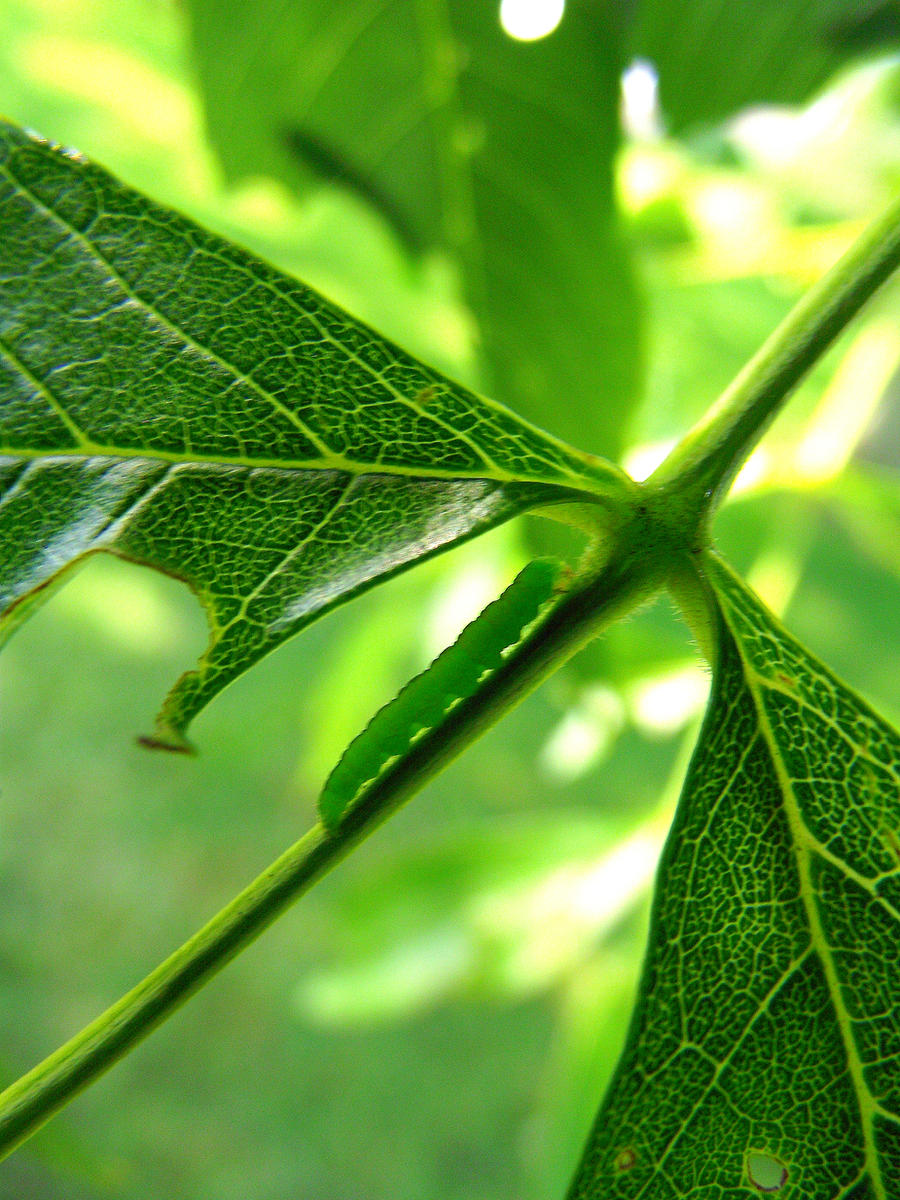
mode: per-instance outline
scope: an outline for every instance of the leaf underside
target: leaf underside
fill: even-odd
[[[183,749],[186,726],[220,689],[309,621],[379,580],[529,508],[562,500],[601,498],[622,485],[615,468],[570,449],[503,409],[442,377],[299,283],[178,215],[145,199],[84,160],[0,122],[0,631],[8,634],[72,562],[103,549],[186,579],[207,609],[211,642],[197,669],[182,676],[166,700],[153,741]]]
[[[708,713],[662,862],[647,963],[628,1045],[595,1126],[570,1195],[573,1200],[669,1200],[686,1197],[716,1200],[770,1191],[807,1200],[893,1200],[900,1190],[900,736],[791,637],[721,562],[710,556],[706,566],[720,616],[719,658]]]

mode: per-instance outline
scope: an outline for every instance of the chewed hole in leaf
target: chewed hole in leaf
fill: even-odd
[[[765,1193],[778,1193],[784,1188],[788,1180],[788,1171],[785,1165],[778,1159],[764,1152],[758,1151],[753,1151],[747,1154],[746,1163],[748,1180],[755,1190]]]
[[[616,1172],[624,1172],[630,1170],[635,1166],[637,1159],[637,1155],[633,1148],[629,1146],[618,1151],[614,1160],[614,1168]]]

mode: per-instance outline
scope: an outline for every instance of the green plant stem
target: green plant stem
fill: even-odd
[[[685,436],[647,482],[648,487],[674,506],[677,520],[698,530],[726,493],[734,477],[794,387],[822,355],[857,312],[900,263],[900,199],[862,233],[859,239],[800,301],[755,354],[697,426]]]
[[[332,834],[317,824],[142,982],[67,1043],[0,1094],[0,1158],[8,1154],[179,1007],[193,993],[291,905],[309,887],[469,743],[612,620],[662,587],[669,564],[664,556],[648,553],[647,517],[638,511],[620,536],[615,553],[587,578],[580,578],[478,692],[461,703],[452,720],[416,745],[373,783]]]

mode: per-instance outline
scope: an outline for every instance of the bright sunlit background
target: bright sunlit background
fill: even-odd
[[[565,0],[502,0],[500,7],[500,22],[505,32],[512,38],[523,41],[537,40],[549,35],[558,27],[564,14]]]
[[[648,891],[707,693],[708,675],[667,603],[662,602],[612,631],[601,647],[555,678],[429,787],[164,1028],[0,1168],[0,1200],[541,1200],[562,1195],[625,1033],[646,928]],[[205,645],[204,617],[177,583],[115,560],[93,559],[13,639],[3,654],[0,738],[0,1067],[10,1080],[82,1026],[192,932],[313,821],[317,790],[342,749],[384,701],[506,584],[527,554],[524,524],[502,529],[379,589],[319,623],[235,684],[196,724],[197,760],[151,755],[135,744],[169,685]],[[648,308],[646,401],[632,419],[628,469],[644,478],[806,288],[900,187],[900,65],[884,58],[844,73],[804,108],[747,110],[714,134],[668,140],[653,63],[636,60],[623,75],[617,188]],[[206,139],[182,10],[173,0],[0,0],[0,112],[99,159],[126,180],[290,270],[444,370],[471,377],[476,343],[451,270],[437,256],[412,265],[385,224],[335,188],[301,197],[263,176],[227,190]],[[716,526],[721,547],[794,631],[890,716],[899,715],[900,569],[897,378],[900,365],[900,294],[888,288],[813,375],[746,468]],[[503,0],[498,16],[509,36],[527,41],[548,37],[565,17],[563,1]]]

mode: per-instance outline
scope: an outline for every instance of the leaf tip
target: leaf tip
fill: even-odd
[[[173,728],[167,728],[163,730],[158,730],[152,735],[139,735],[136,739],[139,745],[151,750],[160,750],[172,753],[179,753],[192,756],[196,754],[196,747]]]

